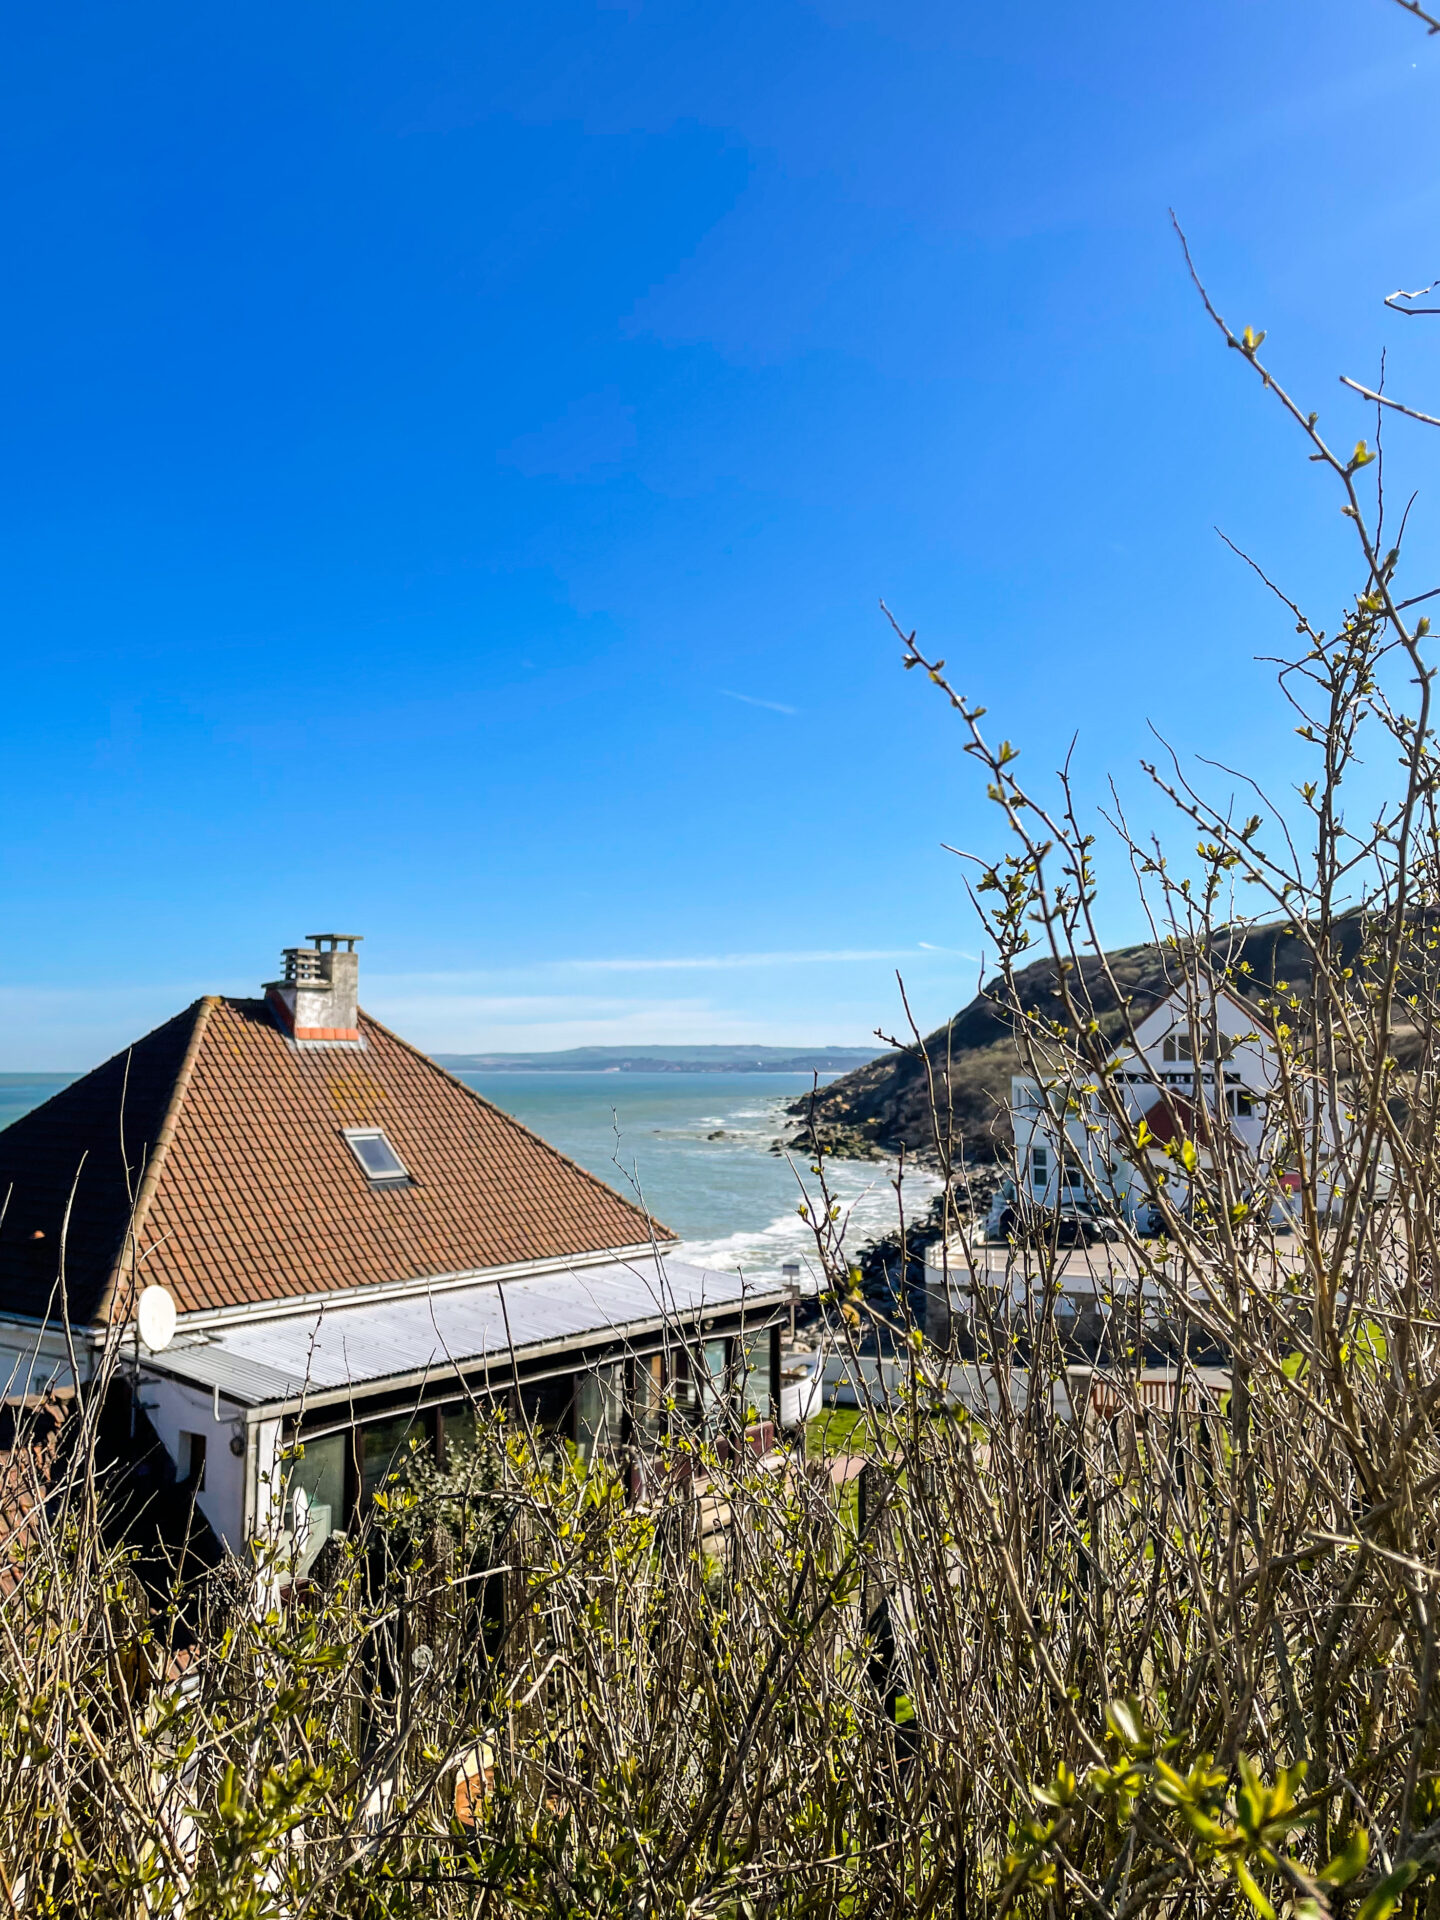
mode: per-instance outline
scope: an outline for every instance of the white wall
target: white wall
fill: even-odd
[[[0,1397],[11,1398],[43,1392],[49,1386],[73,1386],[74,1376],[64,1332],[54,1326],[43,1328],[22,1322],[0,1320]],[[78,1332],[75,1339],[75,1355],[84,1381],[91,1372],[92,1348]]]
[[[210,1392],[141,1370],[140,1403],[173,1462],[180,1463],[180,1434],[185,1431],[206,1436],[205,1487],[196,1497],[196,1506],[231,1552],[241,1552],[245,1538],[247,1449],[238,1458],[229,1449],[232,1433],[247,1438],[243,1409],[222,1397],[219,1402],[220,1420],[216,1421],[214,1397]]]
[[[205,1486],[195,1499],[200,1511],[230,1552],[242,1552],[249,1527],[265,1525],[272,1478],[278,1487],[278,1458],[281,1424],[278,1420],[258,1422],[252,1432],[241,1406],[221,1396],[217,1404],[213,1393],[149,1371],[141,1364],[139,1400],[178,1472],[182,1464],[181,1433],[203,1434],[206,1444]],[[69,1348],[62,1330],[0,1319],[0,1399],[42,1393],[48,1385],[71,1386],[74,1380]],[[89,1340],[77,1331],[74,1350],[83,1382],[92,1376],[97,1355]],[[237,1433],[245,1444],[239,1456],[231,1451],[231,1437]]]
[[[247,1499],[244,1527],[246,1536],[278,1539],[283,1523],[283,1477],[280,1463],[282,1423],[277,1417],[253,1422],[248,1432],[249,1444],[246,1457]]]
[[[294,1568],[287,1535],[284,1530],[283,1479],[280,1461],[282,1422],[277,1418],[253,1421],[248,1429],[245,1467],[248,1501],[244,1523],[246,1535],[262,1541],[267,1549],[256,1568],[255,1605],[262,1614],[278,1604],[287,1568]]]

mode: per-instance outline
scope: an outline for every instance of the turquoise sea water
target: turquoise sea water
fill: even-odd
[[[791,1125],[782,1109],[810,1089],[810,1074],[495,1072],[461,1075],[469,1085],[609,1184],[644,1202],[656,1219],[684,1238],[685,1256],[706,1265],[769,1275],[791,1256],[809,1264],[814,1241],[796,1209],[803,1195],[799,1178],[814,1186],[803,1158],[794,1167],[768,1149]],[[844,1207],[849,1241],[856,1245],[893,1226],[898,1214],[889,1165],[836,1161],[826,1169],[833,1195]],[[74,1075],[0,1075],[0,1125],[8,1124],[59,1089]],[[936,1186],[930,1175],[906,1173],[906,1212],[921,1211]]]
[[[627,1196],[642,1201],[660,1221],[688,1239],[711,1240],[761,1216],[768,1221],[798,1198],[791,1169],[766,1150],[788,1124],[782,1108],[808,1091],[809,1075],[506,1071],[463,1073],[465,1082]]]
[[[793,1165],[769,1151],[773,1140],[793,1127],[783,1108],[808,1092],[812,1075],[627,1073],[473,1073],[462,1078],[591,1171],[633,1197],[637,1192],[656,1218],[685,1239],[685,1256],[706,1265],[769,1274],[787,1258],[813,1256],[813,1237],[797,1211],[805,1186],[814,1187],[803,1158]],[[827,1162],[827,1179],[848,1220],[847,1237],[856,1245],[891,1227],[899,1216],[888,1163]],[[922,1210],[938,1185],[930,1175],[906,1173],[906,1212]]]
[[[0,1074],[0,1128],[6,1126],[77,1078],[74,1074],[35,1074]]]

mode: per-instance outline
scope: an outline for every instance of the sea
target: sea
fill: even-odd
[[[815,1080],[811,1074],[628,1072],[516,1072],[464,1074],[467,1083],[598,1176],[642,1203],[685,1241],[682,1257],[712,1268],[768,1275],[792,1258],[814,1271],[815,1238],[797,1208],[818,1196],[806,1157],[774,1155],[773,1142],[795,1128],[784,1108],[807,1095]],[[895,1227],[900,1219],[893,1162],[826,1161],[826,1180],[841,1208],[847,1246],[855,1247]],[[903,1204],[908,1217],[926,1209],[940,1182],[932,1175],[906,1167]]]
[[[817,1272],[813,1234],[797,1208],[814,1202],[816,1185],[805,1156],[782,1157],[770,1151],[776,1139],[794,1128],[784,1109],[807,1093],[814,1081],[808,1073],[464,1072],[464,1081],[601,1179],[642,1204],[685,1243],[680,1257],[711,1268],[772,1277],[786,1260],[798,1259],[804,1271]],[[834,1160],[825,1163],[832,1200],[839,1203],[847,1247],[854,1249],[896,1226],[900,1217],[893,1163]],[[0,1126],[6,1125],[68,1083],[70,1075],[0,1075]],[[906,1168],[903,1199],[907,1217],[923,1212],[940,1183],[924,1170]]]

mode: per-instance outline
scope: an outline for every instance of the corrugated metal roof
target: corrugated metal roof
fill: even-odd
[[[448,1288],[432,1294],[345,1304],[320,1298],[302,1311],[256,1323],[214,1327],[205,1335],[181,1339],[147,1364],[251,1406],[307,1398],[429,1373],[439,1378],[514,1354],[522,1359],[529,1350],[583,1343],[587,1336],[611,1340],[667,1320],[691,1324],[704,1314],[767,1310],[767,1317],[790,1297],[783,1287],[742,1282],[739,1276],[668,1260],[619,1263],[507,1282]]]
[[[275,1367],[230,1351],[223,1344],[198,1341],[194,1345],[178,1343],[165,1352],[161,1363],[167,1371],[199,1386],[218,1389],[225,1397],[250,1406],[285,1400],[297,1392],[297,1384],[291,1375]]]

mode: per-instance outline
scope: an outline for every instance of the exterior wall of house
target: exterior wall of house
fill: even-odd
[[[1253,1152],[1263,1139],[1265,1099],[1277,1083],[1278,1070],[1272,1043],[1256,1030],[1253,1013],[1225,994],[1219,994],[1213,1005],[1213,1027],[1204,1033],[1193,1032],[1185,1007],[1173,998],[1154,1010],[1137,1030],[1138,1053],[1121,1062],[1121,1079],[1128,1078],[1136,1093],[1131,1110],[1138,1118],[1164,1093],[1225,1108],[1231,1134]]]
[[[283,1421],[278,1417],[253,1420],[246,1430],[247,1444],[245,1459],[245,1507],[244,1532],[246,1537],[265,1535],[274,1539],[282,1528],[283,1478],[280,1459]]]
[[[1117,1061],[1113,1083],[1123,1092],[1131,1121],[1191,1106],[1223,1118],[1227,1135],[1242,1157],[1258,1165],[1266,1139],[1268,1101],[1279,1079],[1274,1044],[1256,1029],[1252,1010],[1222,991],[1206,1009],[1207,1028],[1197,1033],[1178,992],[1151,1012],[1136,1030],[1137,1048]],[[1149,1199],[1144,1172],[1118,1152],[1117,1129],[1093,1096],[1079,1112],[1068,1110],[1066,1090],[1050,1092],[1032,1077],[1016,1076],[1011,1087],[1012,1129],[1015,1147],[1015,1183],[1020,1199],[1049,1212],[1089,1200],[1119,1207],[1132,1220]],[[1182,1172],[1157,1147],[1152,1164],[1163,1167],[1175,1204],[1184,1205],[1187,1183]],[[1322,1205],[1331,1191],[1323,1180],[1319,1184]],[[1203,1160],[1208,1158],[1202,1137],[1198,1142]]]
[[[229,1550],[245,1555],[250,1541],[272,1542],[280,1552],[265,1590],[283,1578],[286,1564],[303,1576],[310,1547],[351,1525],[411,1434],[444,1457],[448,1415],[461,1441],[472,1394],[518,1400],[528,1422],[565,1440],[644,1452],[661,1419],[656,1387],[676,1400],[676,1420],[727,1439],[734,1425],[750,1443],[772,1444],[781,1388],[779,1334],[785,1301],[778,1291],[759,1308],[737,1304],[692,1324],[686,1337],[644,1322],[628,1340],[612,1321],[573,1351],[521,1353],[489,1379],[439,1367],[423,1381],[383,1374],[330,1391],[319,1403],[304,1393],[255,1405],[217,1395],[205,1376],[220,1373],[233,1394],[235,1377],[217,1369],[214,1338],[202,1351],[183,1341],[142,1361],[140,1403],[183,1484],[202,1440],[206,1472],[196,1505]],[[612,1377],[616,1400],[603,1433],[587,1432],[584,1414],[599,1374]],[[256,1360],[246,1382],[258,1371],[260,1387],[288,1385],[286,1376]],[[299,1446],[282,1467],[282,1448]]]
[[[215,1396],[205,1390],[141,1369],[139,1403],[175,1466],[178,1479],[187,1479],[191,1470],[195,1437],[204,1441],[204,1482],[196,1497],[196,1505],[228,1550],[240,1552],[245,1538],[246,1490],[246,1454],[235,1455],[230,1444],[233,1435],[246,1436],[244,1414],[239,1407],[221,1397],[217,1420]]]
[[[41,1329],[33,1323],[0,1320],[0,1399],[44,1392],[48,1386],[67,1387],[76,1385],[67,1342],[62,1331],[54,1326]],[[76,1334],[75,1355],[80,1367],[81,1383],[90,1377],[92,1351],[81,1335]]]
[[[1100,1122],[1100,1132],[1092,1131],[1098,1119],[1091,1109],[1077,1113],[1061,1112],[1062,1100],[1048,1094],[1035,1079],[1017,1076],[1011,1082],[1011,1113],[1016,1152],[1017,1175],[1024,1197],[1038,1207],[1052,1209],[1088,1200],[1122,1198],[1128,1186],[1128,1169],[1112,1162],[1108,1123]]]
[[[280,1434],[279,1420],[258,1422],[260,1445],[240,1405],[169,1376],[152,1372],[142,1365],[139,1376],[139,1402],[182,1481],[190,1477],[197,1438],[204,1445],[204,1482],[195,1499],[198,1508],[228,1550],[237,1552],[268,1510],[270,1479],[275,1477]],[[69,1348],[61,1330],[0,1319],[0,1398],[15,1398],[75,1384]],[[76,1329],[75,1348],[82,1384],[94,1376],[97,1351],[85,1331]],[[245,1446],[239,1456],[231,1449],[231,1439],[238,1434]],[[122,1374],[130,1372],[122,1359]]]
[[[176,1469],[177,1480],[190,1478],[196,1439],[204,1443],[204,1482],[196,1497],[197,1507],[229,1551],[241,1551],[247,1532],[247,1515],[263,1509],[265,1499],[250,1482],[260,1469],[253,1440],[248,1439],[244,1411],[231,1401],[217,1398],[210,1392],[142,1367],[139,1376],[139,1402]],[[26,1322],[0,1320],[0,1397],[10,1398],[41,1393],[49,1386],[69,1387],[75,1382],[65,1334],[53,1327],[40,1330]],[[97,1351],[84,1331],[76,1329],[75,1348],[82,1384],[93,1377]],[[239,1457],[232,1451],[230,1441],[237,1433],[247,1444]],[[278,1443],[279,1422],[271,1422],[271,1452]]]

